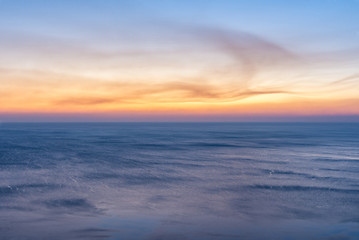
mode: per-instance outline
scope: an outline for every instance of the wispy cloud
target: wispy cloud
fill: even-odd
[[[83,96],[81,97],[73,97],[67,98],[60,100],[55,101],[56,104],[63,105],[94,105],[111,103],[119,101],[117,100],[119,99],[114,99],[106,97],[107,98],[101,97],[89,97]]]
[[[248,32],[234,31],[211,27],[200,27],[171,25],[164,28],[159,35],[169,41],[174,41],[167,46],[152,42],[123,50],[123,45],[113,49],[84,42],[62,39],[48,36],[24,35],[13,33],[0,40],[1,46],[10,48],[5,52],[11,55],[11,49],[16,49],[20,57],[22,52],[28,57],[34,53],[34,57],[29,68],[21,68],[1,67],[0,73],[3,77],[0,82],[8,82],[2,85],[11,85],[11,91],[22,89],[23,96],[20,101],[39,102],[52,106],[82,106],[95,107],[107,105],[118,106],[125,104],[180,103],[196,102],[205,103],[222,103],[237,102],[243,99],[256,96],[281,94],[294,95],[300,94],[305,95],[308,90],[296,88],[297,83],[312,77],[312,68],[305,68],[304,60],[310,58],[294,52],[268,39]],[[330,82],[331,86],[341,85],[355,82],[359,77],[358,73]],[[27,93],[26,89],[32,88],[41,89],[42,96]],[[288,78],[283,77],[284,72],[292,71],[296,77]],[[48,60],[53,62],[52,66],[42,65],[42,61]],[[12,97],[5,93],[1,98],[3,102]],[[21,63],[24,59],[24,66],[28,60],[17,57]],[[22,35],[28,41],[20,40]],[[174,33],[176,37],[167,37]],[[193,54],[197,54],[197,58],[193,58]],[[279,82],[277,78],[286,80]],[[42,60],[37,59],[42,54]],[[157,47],[155,49],[146,45]]]
[[[297,60],[298,56],[285,48],[269,40],[251,33],[212,28],[197,28],[190,31],[196,36],[200,38],[202,42],[210,43],[219,51],[233,58],[238,67],[243,70],[243,79],[248,80],[252,79],[257,73],[267,66],[272,66],[278,63],[282,63]]]
[[[331,85],[346,84],[359,84],[359,73],[358,73],[356,74],[355,74],[339,79],[335,81],[331,82]]]

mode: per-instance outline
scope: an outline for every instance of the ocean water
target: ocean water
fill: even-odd
[[[163,240],[193,239],[197,240],[228,239],[359,239],[359,123],[1,123],[0,128],[0,239],[134,239]]]

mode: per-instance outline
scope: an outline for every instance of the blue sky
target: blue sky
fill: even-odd
[[[311,110],[310,115],[318,112],[325,115],[346,114],[351,116],[358,114],[355,107],[358,101],[359,27],[359,0],[314,0],[310,1],[258,0],[191,1],[179,0],[129,0],[125,1],[105,0],[0,0],[0,70],[2,87],[0,101],[5,102],[0,112],[32,112],[44,109],[48,112],[74,111],[122,111],[147,109],[169,111],[192,111],[197,108],[220,112],[224,111],[229,114],[249,113],[258,108],[258,114],[267,114],[268,104],[275,109],[273,113],[285,115],[294,103],[301,106],[303,114],[306,104],[319,108]],[[78,104],[67,108],[58,106],[58,102]],[[121,88],[109,88],[111,84]],[[173,104],[164,106],[164,102]]]
[[[120,1],[108,0],[104,1],[96,0],[54,0],[50,1],[40,0],[1,0],[0,5],[1,29],[16,29],[26,31],[44,31],[48,34],[58,34],[63,33],[82,34],[74,32],[85,25],[90,28],[92,24],[111,28],[122,27],[131,27],[135,24],[155,24],[159,22],[170,22],[184,24],[212,25],[230,29],[249,31],[280,39],[310,35],[314,38],[319,37],[329,37],[343,41],[347,41],[348,45],[355,44],[359,37],[359,29],[358,25],[359,19],[359,0],[341,0],[284,1],[280,0],[262,1],[256,0],[248,1],[234,0],[218,1],[210,0],[182,1],[166,0],[138,1],[134,0]]]

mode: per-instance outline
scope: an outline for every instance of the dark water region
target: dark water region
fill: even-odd
[[[2,123],[0,129],[0,239],[159,239],[304,239],[359,239],[359,123]]]

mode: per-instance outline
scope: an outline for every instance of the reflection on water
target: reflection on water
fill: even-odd
[[[359,239],[359,137],[359,124],[277,123],[80,123],[25,124],[5,123],[0,126],[0,239],[213,239]]]

